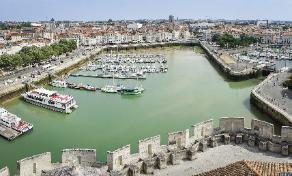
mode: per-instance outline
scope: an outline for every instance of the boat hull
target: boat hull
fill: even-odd
[[[70,108],[66,109],[63,109],[51,106],[37,102],[31,100],[26,98],[24,98],[25,101],[31,104],[41,107],[54,111],[59,112],[70,114],[72,111]]]

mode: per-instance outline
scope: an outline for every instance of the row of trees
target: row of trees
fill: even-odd
[[[68,52],[70,52],[76,49],[77,45],[76,41],[72,40],[61,40],[57,43],[54,43],[54,44],[42,47],[33,46],[27,47],[23,47],[18,53],[11,55],[3,54],[5,55],[0,56],[0,68],[5,69],[14,69],[20,66],[26,66],[30,64],[37,63],[48,59],[54,56],[58,56]]]
[[[0,30],[5,30],[16,29],[20,29],[24,27],[32,27],[31,24],[32,23],[26,22],[14,24],[11,24],[0,22]]]
[[[290,76],[287,80],[283,82],[283,86],[286,87],[288,87],[291,91],[292,89],[292,76]]]
[[[231,35],[227,33],[225,33],[221,35],[220,34],[216,34],[212,37],[212,41],[217,43],[220,47],[224,47],[233,48],[241,46],[248,46],[259,41],[259,39],[255,37],[252,36],[242,35],[238,38],[236,38]]]

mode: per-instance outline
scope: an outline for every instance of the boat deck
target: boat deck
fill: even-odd
[[[17,131],[7,127],[1,124],[0,125],[0,135],[6,139],[8,140],[12,140],[21,135],[21,133]]]

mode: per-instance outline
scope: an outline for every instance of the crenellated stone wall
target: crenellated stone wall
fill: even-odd
[[[62,163],[66,165],[77,165],[88,166],[92,166],[96,161],[96,150],[94,149],[66,149],[62,151]]]
[[[258,147],[261,152],[268,151],[278,153],[288,157],[292,155],[292,127],[286,126],[282,127],[280,136],[274,134],[274,125],[260,120],[251,120],[251,129],[244,127],[245,119],[241,117],[237,118],[232,118],[224,117],[219,119],[219,127],[213,127],[213,119],[191,126],[191,134],[188,129],[170,133],[168,135],[168,145],[161,145],[161,140],[159,135],[139,140],[138,145],[138,153],[131,154],[131,146],[127,145],[116,150],[107,152],[107,163],[102,164],[96,161],[96,149],[66,149],[62,151],[62,163],[51,163],[51,153],[48,152],[23,159],[17,162],[18,168],[18,174],[21,176],[41,176],[42,172],[47,174],[51,172],[59,172],[78,169],[82,168],[91,172],[100,173],[101,175],[124,176],[133,176],[141,173],[148,174],[154,173],[154,169],[163,169],[170,166],[182,163],[182,160],[192,160],[196,158],[196,153],[200,152],[204,152],[207,148],[211,148],[232,143],[237,144],[245,143],[251,147]],[[0,176],[9,176],[9,171],[7,167],[0,170]],[[89,168],[94,168],[93,170]]]
[[[235,133],[238,132],[242,132],[244,129],[244,118],[242,117],[234,118],[222,117],[219,121],[219,128],[224,131],[226,132],[230,132],[231,134],[231,132]]]
[[[3,167],[5,168],[0,169],[0,176],[9,176],[10,175],[8,167]]]
[[[259,136],[260,137],[270,139],[272,139],[274,134],[274,125],[267,122],[253,119],[251,123],[251,127],[252,133],[253,133]]]
[[[213,133],[213,120],[207,120],[209,121],[202,122],[191,126],[191,132],[190,136],[191,134],[190,141],[192,143],[196,141],[196,140],[200,140],[207,136],[211,136]]]
[[[187,129],[183,131],[171,132],[173,133],[168,133],[168,145],[172,145],[176,147],[177,148],[187,148],[189,145],[189,129]]]
[[[25,158],[17,162],[17,166],[18,174],[21,176],[26,176],[41,175],[41,171],[43,170],[47,170],[52,169],[51,158],[51,153],[49,152],[44,153],[40,154]]]
[[[124,166],[125,165],[129,164],[131,160],[130,145],[127,145],[123,147],[111,152],[109,150],[107,153],[107,163],[109,170],[121,170]]]
[[[152,137],[141,140],[139,140],[138,145],[140,158],[143,159],[151,157],[156,153],[159,153],[161,149],[160,140],[160,135],[158,135],[153,137]]]

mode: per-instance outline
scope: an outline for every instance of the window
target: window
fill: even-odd
[[[148,146],[148,155],[150,155],[151,157],[152,153],[152,145],[150,143]]]
[[[35,175],[37,168],[37,167],[36,163],[33,163],[33,172]]]
[[[122,156],[119,156],[118,159],[118,163],[120,166],[123,165]]]
[[[81,156],[77,156],[78,160],[78,164],[81,164]]]
[[[182,140],[180,137],[177,141],[177,145],[180,149],[181,146]]]

